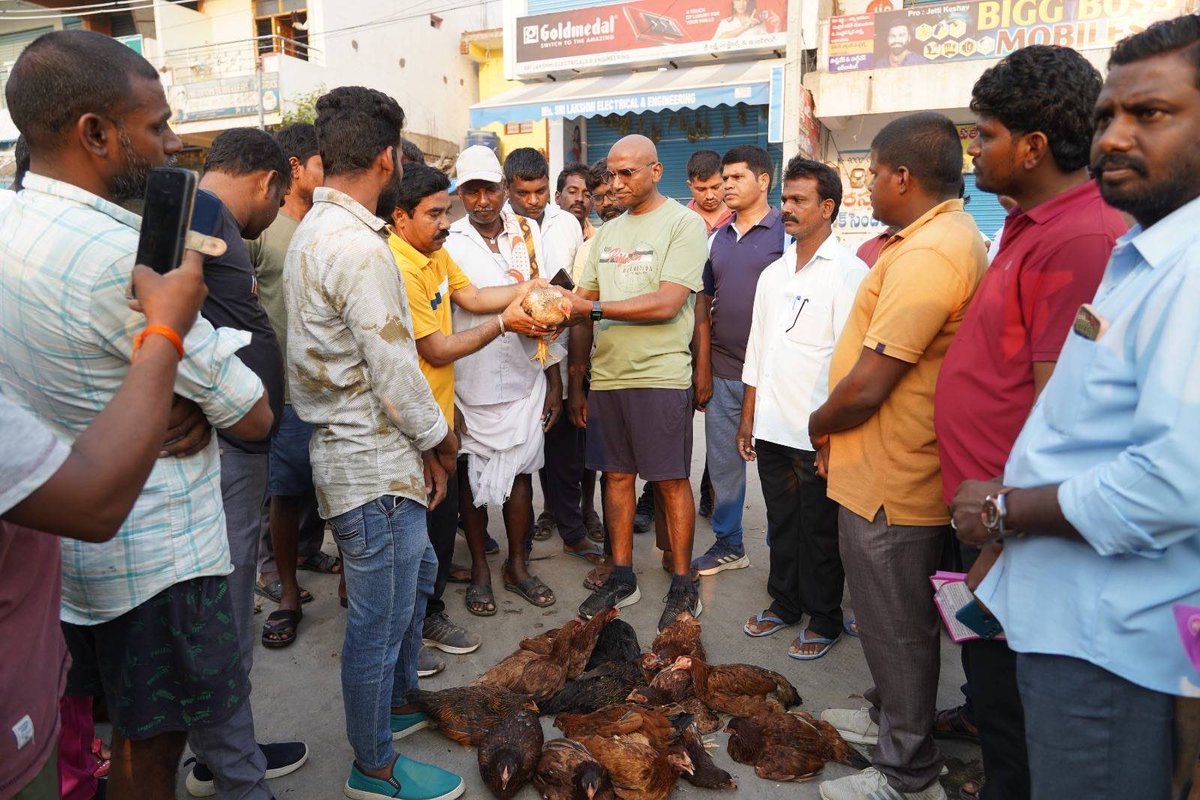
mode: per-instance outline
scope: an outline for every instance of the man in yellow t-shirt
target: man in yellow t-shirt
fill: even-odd
[[[829,399],[809,417],[809,434],[818,451],[818,470],[828,470],[828,496],[839,504],[839,546],[874,687],[866,696],[873,709],[832,709],[821,714],[854,743],[877,744],[871,769],[821,785],[821,797],[834,800],[896,795],[913,800],[941,800],[946,797],[938,782],[942,761],[932,737],[940,659],[940,629],[928,579],[936,571],[949,533],[950,516],[943,498],[932,401],[940,365],[987,265],[986,251],[975,223],[962,209],[961,147],[954,124],[939,113],[921,112],[890,122],[873,140],[871,152],[871,201],[876,218],[898,229],[859,288],[853,309],[831,357]]]
[[[449,227],[449,180],[442,171],[420,164],[406,164],[402,181],[382,194],[376,214],[392,223],[389,245],[401,273],[409,303],[420,367],[450,427],[454,429],[454,361],[477,351],[509,330],[537,337],[551,331],[538,327],[521,308],[521,302],[534,284],[533,280],[509,286],[476,288],[443,248]],[[425,644],[453,654],[471,653],[480,646],[480,638],[452,622],[446,613],[443,595],[453,552],[458,513],[457,481],[450,480],[445,500],[429,513],[426,527],[439,561],[435,586],[421,588],[429,594],[425,615],[423,637]],[[467,330],[453,332],[450,302],[477,314],[496,314],[494,319]]]

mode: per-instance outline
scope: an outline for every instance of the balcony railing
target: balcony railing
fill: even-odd
[[[174,82],[192,82],[253,74],[259,67],[261,57],[275,53],[296,58],[320,65],[324,62],[322,53],[304,42],[273,35],[269,35],[234,42],[177,49],[165,53],[163,67],[172,71]]]

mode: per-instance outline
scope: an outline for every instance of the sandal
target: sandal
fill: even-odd
[[[794,660],[803,661],[809,661],[818,659],[826,655],[841,635],[830,638],[824,637],[814,634],[810,636],[809,630],[805,628],[789,647],[788,656]],[[799,653],[798,648],[808,644],[822,645],[821,649],[814,653]]]
[[[572,550],[564,545],[563,552],[568,555],[584,560],[594,565],[602,564],[604,556],[603,549],[589,543],[589,546],[581,550]]]
[[[280,578],[266,584],[256,581],[255,592],[261,596],[271,600],[276,603],[280,603],[282,598],[282,586]],[[301,603],[306,604],[312,602],[315,597],[307,589],[300,587],[299,591]]]
[[[469,584],[466,593],[466,602],[467,610],[475,616],[488,617],[496,615],[496,608],[493,590],[489,584]]]
[[[504,586],[505,590],[518,594],[535,607],[540,608],[547,608],[557,601],[551,589],[539,578],[532,575],[523,580],[515,583],[505,580]]]
[[[342,574],[342,562],[340,557],[329,555],[323,552],[317,552],[299,561],[296,567],[300,570],[310,571],[325,574]]]
[[[953,708],[940,710],[936,713],[932,732],[935,737],[940,738],[958,739],[973,742],[978,742],[978,729],[966,716],[964,712],[965,705]]]
[[[471,584],[471,571],[470,567],[466,567],[458,564],[452,563],[446,579],[448,583]]]
[[[261,640],[264,647],[270,649],[277,649],[289,646],[294,643],[297,637],[297,627],[303,616],[302,610],[280,609],[270,613],[263,626]]]
[[[533,540],[540,541],[548,540],[558,532],[557,524],[553,515],[547,511],[543,511],[537,518],[533,531]]]
[[[787,623],[768,609],[764,609],[751,619],[743,626],[743,630],[746,635],[757,638],[769,636],[796,623]]]
[[[859,638],[860,634],[858,628],[856,618],[845,619],[843,626],[844,632],[854,638]]]

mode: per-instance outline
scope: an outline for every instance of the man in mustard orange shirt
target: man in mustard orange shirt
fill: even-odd
[[[510,286],[476,288],[443,248],[450,225],[449,179],[440,170],[421,164],[407,164],[396,192],[384,191],[376,213],[392,223],[389,245],[400,270],[409,302],[420,367],[451,429],[455,427],[453,362],[480,349],[509,330],[528,335],[543,335],[549,331],[538,327],[520,306],[529,289],[544,282],[528,281]],[[427,604],[423,635],[425,645],[453,654],[471,653],[480,646],[480,638],[450,620],[442,600],[454,547],[458,513],[457,480],[448,482],[446,499],[428,515],[427,529],[439,562],[435,586]],[[465,331],[453,332],[450,302],[477,314],[496,314],[494,319]],[[441,671],[434,659],[422,658],[435,671]]]
[[[946,796],[937,780],[942,762],[932,736],[939,668],[940,629],[927,578],[936,571],[949,535],[950,514],[943,498],[932,399],[939,368],[986,267],[986,249],[973,219],[963,211],[961,146],[953,123],[939,113],[921,112],[890,122],[872,141],[870,199],[877,218],[898,229],[863,282],[830,364],[830,398],[810,416],[809,434],[817,453],[818,470],[827,469],[829,497],[838,503],[840,551],[874,688],[865,695],[872,709],[826,711],[821,715],[853,742],[876,745],[871,769],[819,786],[823,800],[940,800]]]

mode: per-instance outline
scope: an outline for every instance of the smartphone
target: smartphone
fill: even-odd
[[[574,291],[575,284],[567,270],[561,267],[556,274],[549,281],[550,285],[563,288],[569,291]]]
[[[989,613],[984,611],[977,599],[973,599],[957,611],[955,615],[957,620],[983,638],[989,640],[993,639],[1002,634],[1003,629],[998,620]]]
[[[194,173],[186,169],[170,167],[151,168],[147,182],[136,262],[147,266],[162,274],[177,268],[181,263],[184,253],[187,233],[190,227],[195,200],[197,180]]]

